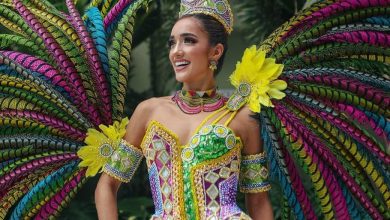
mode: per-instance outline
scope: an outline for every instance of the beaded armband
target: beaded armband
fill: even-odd
[[[264,153],[260,153],[253,155],[247,155],[242,157],[241,165],[240,170],[240,182],[239,186],[241,192],[246,193],[252,193],[263,192],[267,191],[271,189],[271,185],[268,181],[268,170],[266,166],[267,161]]]
[[[142,159],[142,151],[134,146],[127,143],[126,141],[122,140],[119,145],[117,149],[114,151],[109,160],[103,167],[103,172],[123,182],[129,182],[139,165]]]

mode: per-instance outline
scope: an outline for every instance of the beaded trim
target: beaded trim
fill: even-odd
[[[231,150],[226,154],[218,158],[209,161],[205,161],[198,164],[191,168],[191,183],[194,188],[192,192],[193,198],[196,205],[196,211],[197,219],[204,219],[206,212],[208,204],[206,202],[207,188],[205,188],[204,183],[206,177],[208,173],[212,171],[220,168],[225,167],[230,164],[230,169],[229,167],[230,172],[238,172],[238,162],[240,159],[240,153],[241,145],[236,145],[236,147]],[[236,166],[233,165],[234,161],[238,161]],[[227,179],[220,176],[219,178]]]
[[[183,112],[187,114],[197,114],[201,112],[210,112],[215,111],[223,107],[227,100],[228,99],[218,93],[214,90],[205,91],[202,97],[197,93],[192,91],[188,91],[182,90],[176,92],[172,99],[180,109]]]
[[[103,172],[123,182],[130,182],[131,179],[139,165],[142,159],[143,155],[141,150],[129,144],[128,144],[123,138],[118,147],[111,156],[109,162],[103,166]]]
[[[150,121],[146,132],[141,144],[142,151],[143,151],[146,157],[146,161],[149,169],[153,165],[154,161],[148,155],[148,150],[150,145],[153,144],[153,137],[156,135],[160,137],[167,142],[171,149],[171,171],[170,176],[172,184],[172,190],[173,202],[172,207],[173,205],[172,215],[181,219],[186,219],[184,205],[184,197],[183,190],[184,192],[182,169],[181,155],[181,151],[178,138],[176,134],[162,125],[157,121],[154,120]]]
[[[238,89],[234,91],[234,92],[227,102],[227,108],[232,111],[236,111],[238,110],[246,104],[248,100],[247,99],[251,92],[251,88],[250,84],[246,83],[241,83],[238,87]]]
[[[240,172],[240,191],[244,193],[252,193],[263,192],[267,191],[271,189],[271,185],[268,181],[268,176],[269,172],[266,166],[267,161],[265,153],[261,153],[257,154],[251,155],[246,155],[242,157]]]

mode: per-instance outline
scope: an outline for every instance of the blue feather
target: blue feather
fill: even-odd
[[[348,209],[351,219],[357,220],[366,219],[361,217],[362,214],[365,213],[360,205],[354,199],[352,195],[348,190],[344,182],[339,179],[338,182],[342,189],[343,194],[346,200]]]
[[[376,124],[377,125],[384,130],[384,131],[386,135],[387,140],[390,140],[390,123],[387,119],[382,116],[369,111],[365,111],[366,116],[374,120]]]
[[[366,21],[369,23],[381,25],[390,25],[390,17],[378,16],[376,17],[367,18]]]
[[[126,7],[120,14],[106,29],[107,34],[110,35],[111,35],[118,23],[122,18],[125,13],[129,9],[130,5]]]
[[[107,44],[108,40],[107,39],[107,35],[104,29],[103,19],[100,12],[97,7],[91,7],[93,8],[89,8],[86,12],[86,15],[85,24],[91,36],[95,43],[103,68],[104,71],[107,79],[109,79],[109,66]]]

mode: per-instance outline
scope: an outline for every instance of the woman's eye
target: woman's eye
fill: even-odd
[[[172,48],[175,44],[175,41],[173,40],[168,40],[168,44],[167,42],[168,48]]]
[[[193,44],[197,42],[195,39],[191,38],[184,38],[184,43],[189,44]]]

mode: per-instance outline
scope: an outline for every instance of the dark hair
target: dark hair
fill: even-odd
[[[216,44],[221,43],[223,45],[224,49],[223,53],[218,61],[217,68],[215,72],[214,71],[214,75],[218,74],[222,68],[223,63],[224,61],[225,55],[228,49],[227,41],[228,35],[223,25],[213,17],[209,15],[203,14],[189,14],[191,15],[186,15],[180,18],[179,20],[186,17],[193,17],[199,20],[203,26],[204,30],[208,33],[209,43],[213,46],[218,45]]]

